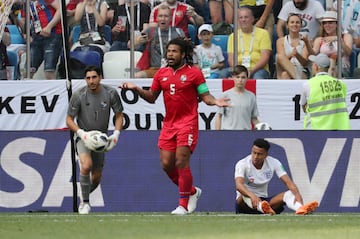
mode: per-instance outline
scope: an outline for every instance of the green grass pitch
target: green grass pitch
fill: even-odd
[[[174,216],[167,213],[92,213],[88,215],[80,215],[73,213],[0,213],[0,237],[6,239],[37,239],[41,238],[50,239],[107,239],[114,238],[175,239],[179,238],[194,239],[226,239],[230,238],[255,239],[324,239],[360,239],[360,213],[315,213],[311,215],[301,216],[288,213],[273,216],[259,215],[237,215],[230,213],[205,213],[199,212],[191,215],[181,216]]]

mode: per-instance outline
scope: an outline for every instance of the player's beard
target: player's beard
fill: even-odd
[[[183,65],[183,63],[184,65],[183,60],[177,60],[173,58],[169,58],[171,59],[167,59],[168,63],[168,67],[169,66],[176,70],[177,69]]]
[[[304,0],[303,2],[297,3],[294,2],[295,7],[301,10],[303,10],[307,7],[308,1],[309,0]]]
[[[93,92],[96,92],[98,90],[99,86],[99,84],[97,83],[92,83],[88,85],[89,90]]]

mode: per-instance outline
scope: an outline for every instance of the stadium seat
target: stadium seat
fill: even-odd
[[[351,55],[349,56],[350,62],[350,77],[353,77],[355,68],[359,67],[358,66],[358,54],[360,53],[360,49],[358,48],[353,48]]]
[[[130,51],[111,51],[104,54],[104,60],[102,64],[103,68],[103,74],[105,79],[119,79],[130,78]],[[141,52],[135,50],[134,55],[135,65],[140,58],[142,54]]]
[[[91,51],[95,51],[99,53],[100,54],[101,64],[103,61],[104,53],[102,49],[99,47],[95,45],[84,45],[86,46],[81,46],[77,47],[74,49],[72,50],[75,51],[86,51],[84,52]]]
[[[228,52],[224,52],[223,50],[223,55],[225,59],[225,66],[223,67],[228,68],[229,67],[228,58]]]
[[[229,35],[214,35],[214,37],[212,39],[212,43],[216,44],[216,45],[220,46],[223,53],[226,52],[227,52],[227,48],[228,40]]]
[[[197,31],[196,26],[192,25],[193,24],[188,24],[188,32],[191,39],[194,45],[197,45],[199,42],[197,36]]]
[[[20,32],[17,25],[11,24],[7,24],[6,26],[8,29],[10,34],[11,40],[11,44],[25,44],[25,41]]]
[[[15,51],[11,51],[7,50],[7,54],[9,61],[10,65],[13,66],[14,66],[14,78],[15,80],[19,79],[19,64],[18,66],[19,60],[18,55]]]
[[[87,66],[92,65],[96,66],[101,67],[101,57],[99,53],[100,52],[88,50],[90,51],[71,51],[70,54],[70,58],[74,58],[85,64]]]
[[[70,51],[69,62],[69,69],[70,77],[73,79],[83,79],[85,76],[84,70],[86,66],[93,65],[99,67],[101,67],[101,57],[99,52],[95,51],[72,51],[71,53]]]
[[[81,30],[80,25],[75,25],[74,27],[73,25],[72,34],[72,40],[73,44],[77,42],[79,40],[80,32]]]
[[[73,44],[79,40],[81,29],[80,25],[76,25],[73,27],[72,34],[72,40]],[[110,43],[112,43],[112,30],[110,26],[108,25],[104,25],[104,36],[106,41]]]

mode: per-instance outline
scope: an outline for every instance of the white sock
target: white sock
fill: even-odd
[[[250,198],[245,196],[242,196],[243,200],[247,206],[250,206],[248,207],[253,208],[253,206]],[[263,213],[264,213],[261,207],[261,201],[260,201],[257,206],[257,210]]]
[[[294,204],[295,196],[290,190],[289,190],[285,192],[283,197],[283,201],[286,203],[287,207],[295,211],[297,211],[302,205],[302,204],[296,201]]]
[[[257,206],[257,210],[263,213],[265,212],[263,211],[261,205],[262,201],[260,201]]]
[[[242,198],[245,203],[248,207],[253,208],[252,203],[250,198],[242,195]]]

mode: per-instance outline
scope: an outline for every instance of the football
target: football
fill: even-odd
[[[91,145],[90,149],[97,152],[104,152],[108,144],[108,137],[106,134],[99,131],[90,131],[90,137],[89,141],[91,141]]]
[[[265,122],[261,122],[259,123],[254,126],[254,130],[272,130],[271,126],[269,124]]]

